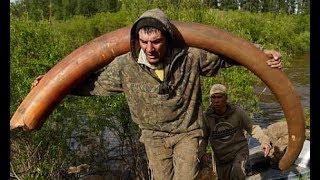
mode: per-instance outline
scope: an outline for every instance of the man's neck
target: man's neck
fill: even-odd
[[[227,105],[226,105],[223,107],[218,109],[216,108],[213,110],[217,113],[215,114],[222,115],[227,111]]]
[[[136,61],[140,64],[143,64],[150,68],[151,69],[155,70],[156,69],[163,69],[163,63],[160,62],[156,64],[151,64],[149,63],[145,54],[142,50],[140,50],[139,57],[138,56],[138,61]]]

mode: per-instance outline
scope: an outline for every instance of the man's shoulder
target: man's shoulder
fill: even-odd
[[[236,111],[244,111],[244,109],[240,106],[238,104],[232,103],[228,103],[229,106]]]
[[[114,62],[115,60],[119,61],[123,61],[132,60],[132,56],[130,52],[127,52],[127,53],[120,55],[114,58]]]
[[[197,53],[195,54],[204,53],[209,53],[215,55],[217,54],[208,51],[204,49],[193,47],[189,47],[188,50],[189,53]]]
[[[200,55],[201,51],[205,51],[204,50],[197,48],[193,47],[189,47],[187,51],[189,55]]]
[[[236,104],[229,104],[229,105],[231,108],[231,112],[235,114],[242,115],[247,115],[247,112],[240,106]]]
[[[114,59],[111,63],[113,64],[117,64],[122,66],[126,65],[130,65],[134,64],[134,58],[133,60],[132,56],[130,52],[123,54],[116,57]]]
[[[134,63],[134,61],[132,57],[130,52],[123,54],[116,57],[108,64],[104,66],[104,67],[99,70],[102,71],[121,71],[128,68],[130,69],[131,68],[136,64],[138,63]]]

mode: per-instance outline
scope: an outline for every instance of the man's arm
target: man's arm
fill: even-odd
[[[269,154],[271,147],[271,143],[270,139],[264,132],[261,128],[261,127],[257,125],[253,125],[252,133],[252,137],[256,138],[260,142],[262,150],[264,151],[264,155],[267,156]]]
[[[244,129],[246,130],[248,134],[255,138],[260,142],[262,150],[263,150],[265,156],[267,156],[268,155],[271,148],[270,141],[269,137],[268,137],[258,125],[253,125],[251,119],[244,111],[240,110],[240,111],[242,115],[242,121]]]
[[[217,55],[213,53],[208,52],[208,51],[196,48],[189,48],[189,50],[193,57],[191,58],[195,58],[199,64],[200,71],[200,75],[205,76],[215,76],[220,68],[225,68],[230,67],[233,65],[235,65],[235,61],[227,60],[227,59]]]
[[[116,59],[111,62],[111,63],[100,70],[91,75],[87,80],[77,86],[72,90],[71,94],[76,95],[82,96],[91,95],[107,96],[112,95],[123,92],[122,83],[122,70],[123,66],[122,63],[123,59]]]
[[[242,125],[245,131],[250,135],[252,135],[253,124],[251,119],[244,110],[243,110],[239,108],[238,109],[238,110],[240,114],[242,121]]]
[[[234,65],[240,65],[239,63],[229,58],[220,55],[220,56],[201,49],[192,48],[191,50],[195,55],[196,57],[200,58],[199,62],[200,62],[201,75],[204,76],[212,76],[216,75],[219,69],[222,68],[226,68],[230,67]],[[266,62],[270,67],[275,68],[282,69],[281,54],[278,52],[274,50],[263,50],[263,48],[258,44],[252,44],[264,52],[268,58]]]

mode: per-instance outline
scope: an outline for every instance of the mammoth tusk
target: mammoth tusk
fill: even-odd
[[[302,148],[305,139],[304,116],[300,100],[291,83],[285,74],[279,70],[274,68],[270,68],[265,62],[267,58],[264,53],[247,41],[233,35],[225,31],[220,30],[213,27],[195,23],[187,23],[174,21],[176,36],[180,38],[176,45],[185,45],[200,48],[230,58],[244,66],[260,78],[273,92],[282,106],[287,121],[289,137],[287,151],[280,161],[279,166],[280,170],[287,170],[298,156]],[[68,93],[73,87],[85,79],[91,73],[101,68],[109,63],[116,57],[129,51],[130,49],[130,27],[126,27],[103,35],[80,47],[67,56],[46,73],[37,86],[32,89],[20,105],[14,114],[10,122],[10,129],[21,127],[25,130],[32,130],[40,128],[45,120],[55,107]]]

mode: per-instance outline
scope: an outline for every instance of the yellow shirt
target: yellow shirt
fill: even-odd
[[[147,60],[145,53],[144,54],[143,50],[140,50],[139,56],[138,58],[138,62],[139,64],[143,64],[145,65],[151,69],[152,69],[156,72],[155,73],[162,82],[164,79],[164,70],[162,66],[162,64],[154,65],[150,64]]]
[[[155,73],[162,82],[164,79],[164,70],[162,69],[155,69]]]

